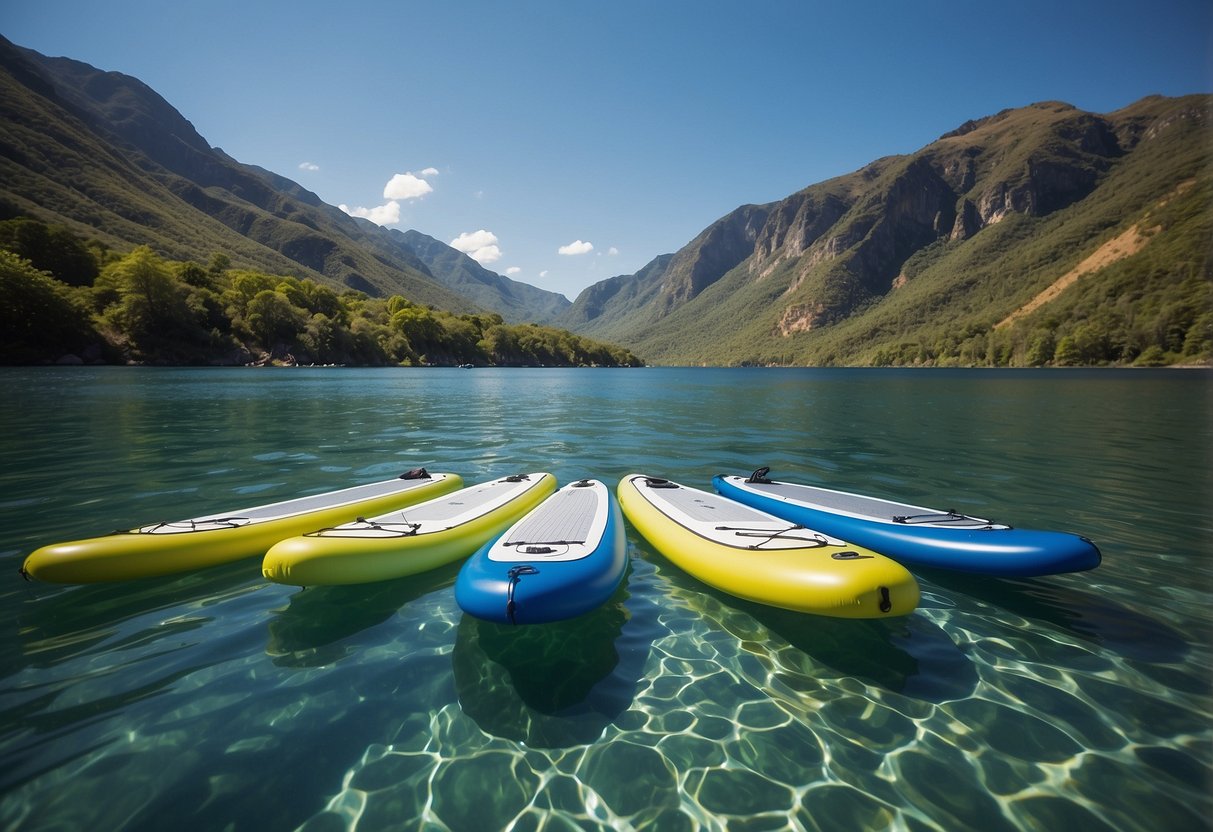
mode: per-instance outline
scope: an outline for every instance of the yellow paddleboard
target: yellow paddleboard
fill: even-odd
[[[279,583],[306,586],[365,583],[420,573],[470,556],[476,549],[503,532],[557,489],[555,477],[547,472],[512,476],[470,487],[418,505],[280,541],[265,554],[262,572],[267,579]]]
[[[361,515],[397,509],[455,490],[462,485],[462,478],[453,474],[431,474],[420,468],[402,477],[251,508],[221,512],[181,521],[154,524],[102,536],[41,547],[27,557],[21,570],[23,575],[50,582],[85,583],[133,579],[179,573],[264,554],[277,541],[312,530],[353,520]]]
[[[621,480],[616,492],[627,521],[667,559],[706,584],[746,600],[801,612],[845,618],[881,618],[908,614],[917,607],[920,593],[916,580],[903,566],[879,554],[780,519],[712,493],[686,487],[660,478],[631,474]]]

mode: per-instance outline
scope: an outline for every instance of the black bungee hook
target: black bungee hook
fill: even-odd
[[[515,615],[517,606],[514,597],[515,588],[522,575],[529,575],[538,574],[539,570],[528,564],[511,567],[506,574],[509,580],[507,590],[507,600],[506,611],[509,622],[512,625],[516,624]]]

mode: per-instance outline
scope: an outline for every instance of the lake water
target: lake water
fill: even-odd
[[[37,368],[0,370],[0,531],[0,829],[160,830],[619,829],[1194,830],[1208,828],[1213,812],[1213,654],[1212,375],[1204,371],[1062,371],[238,369]],[[16,570],[37,545],[381,480],[417,466],[458,473],[469,483],[522,471],[551,470],[562,483],[592,475],[611,484],[635,470],[706,488],[713,473],[745,473],[764,464],[778,476],[1089,536],[1102,548],[1104,564],[1090,573],[1022,581],[920,573],[921,608],[900,620],[846,621],[794,614],[736,600],[689,578],[630,531],[631,568],[618,594],[602,609],[569,623],[513,630],[463,617],[452,596],[457,565],[414,578],[361,586],[301,589],[265,583],[255,559],[177,577],[81,588],[22,582]]]

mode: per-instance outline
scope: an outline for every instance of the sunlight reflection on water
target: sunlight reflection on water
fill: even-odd
[[[12,582],[2,589],[0,824],[9,829],[78,828],[392,829],[426,824],[455,830],[544,827],[674,829],[1056,828],[1197,829],[1210,814],[1211,709],[1210,410],[1208,374],[699,370],[579,371],[549,370],[110,370],[3,370],[4,382],[0,554],[15,568],[35,545],[137,524],[356,484],[422,465],[477,481],[522,470],[551,470],[561,480],[644,471],[705,487],[711,475],[769,465],[782,477],[991,515],[1024,526],[1063,528],[1095,538],[1106,558],[1096,572],[1042,579],[995,580],[923,571],[921,608],[902,620],[840,622],[740,602],[683,574],[633,534],[629,577],[609,604],[572,623],[517,632],[462,616],[451,592],[457,565],[396,582],[303,590],[264,583],[254,561],[132,584],[67,587]]]

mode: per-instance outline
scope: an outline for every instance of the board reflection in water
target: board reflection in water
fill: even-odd
[[[486,622],[464,613],[458,628],[452,661],[456,690],[462,710],[490,735],[523,742],[532,747],[564,747],[591,742],[630,707],[649,651],[642,622],[634,622],[625,583],[605,605],[576,619],[522,627]]]

